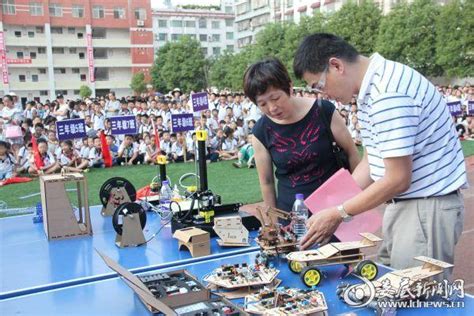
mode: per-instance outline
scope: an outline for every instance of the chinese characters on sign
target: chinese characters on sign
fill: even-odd
[[[179,132],[183,132],[191,130],[194,130],[193,114],[191,113],[187,113],[183,114],[173,114],[171,115],[172,125],[172,129],[173,133]]]
[[[94,60],[92,42],[92,33],[90,33],[88,32],[86,36],[87,42],[87,51],[88,61],[89,75],[90,81],[91,83],[95,82],[94,64]]]
[[[86,137],[85,123],[84,119],[71,119],[67,120],[57,121],[56,124],[57,137],[59,141],[71,139],[76,139]]]
[[[453,102],[448,102],[447,105],[451,115],[454,116],[459,116],[462,114],[461,101],[457,101]]]
[[[468,105],[467,110],[468,110],[468,114],[472,116],[474,115],[474,101],[468,101]]]
[[[202,92],[200,93],[195,93],[191,94],[191,99],[194,113],[195,112],[197,112],[209,109],[209,105],[207,93],[206,92]]]
[[[6,54],[5,43],[4,32],[0,32],[0,55],[2,71],[3,82],[4,84],[8,84],[9,82],[8,74],[8,70]]]
[[[110,117],[112,135],[120,135],[122,134],[133,135],[137,134],[137,126],[136,119],[134,115],[129,115],[131,116],[120,116]]]
[[[7,63],[10,64],[30,64],[32,63],[32,59],[31,58],[27,58],[21,59],[17,58],[15,59],[7,58]]]

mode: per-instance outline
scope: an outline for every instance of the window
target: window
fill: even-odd
[[[18,59],[23,59],[24,57],[24,53],[22,52],[17,52],[17,54],[16,54]]]
[[[63,31],[62,27],[51,27],[51,33],[54,34],[62,34],[63,32]]]
[[[183,34],[171,34],[171,39],[172,41],[176,41],[180,39],[182,35]]]
[[[40,96],[48,96],[48,91],[46,90],[40,90]]]
[[[167,28],[167,20],[158,20],[158,27],[161,28]]]
[[[217,42],[220,41],[220,35],[218,34],[212,34],[212,40],[213,42]]]
[[[77,48],[69,48],[69,54],[76,54],[77,52]]]
[[[45,33],[44,32],[44,27],[40,26],[36,26],[36,33],[41,34]]]
[[[28,31],[28,37],[33,38],[35,35],[36,34],[32,31]]]
[[[53,54],[64,54],[64,48],[60,47],[53,47],[52,50]]]
[[[233,7],[231,6],[225,6],[225,12],[228,13],[232,13],[233,11]]]
[[[200,34],[199,36],[199,40],[202,42],[207,42],[207,35],[205,34]]]
[[[32,82],[38,82],[38,76],[39,75],[36,74],[32,75]]]
[[[225,22],[226,27],[232,27],[234,23],[234,20],[230,19],[226,19]]]
[[[67,90],[56,90],[55,93],[56,95],[60,94],[65,95],[67,95]]]
[[[75,34],[75,28],[73,27],[68,27],[68,34]]]
[[[83,33],[81,32],[82,33],[77,33],[77,37],[78,39],[82,39],[83,37]]]
[[[46,68],[40,68],[38,69],[39,73],[40,74],[46,74]]]
[[[79,59],[84,59],[85,57],[85,53],[83,52],[81,52],[77,55],[79,55]]]
[[[228,40],[232,40],[234,39],[234,35],[233,32],[226,32],[226,39]]]
[[[158,36],[158,40],[161,41],[167,41],[167,34],[165,33],[159,33]]]
[[[144,20],[142,21],[146,20],[146,10],[143,8],[136,8],[135,11],[135,19],[140,20]]]
[[[220,47],[213,47],[213,55],[220,55]]]
[[[21,82],[25,82],[26,80],[26,76],[24,75],[19,75],[19,81]]]
[[[51,3],[49,6],[49,12],[50,16],[57,17],[62,17],[63,14],[62,7],[60,4],[55,3]]]
[[[202,47],[201,50],[204,56],[207,56],[208,52],[208,48],[204,47]]]
[[[117,19],[125,19],[125,9],[121,7],[115,7],[113,13],[114,11],[114,18]]]
[[[93,53],[94,59],[106,59],[107,57],[107,48],[94,48]]]
[[[95,76],[96,81],[104,81],[109,80],[109,72],[108,68],[94,68]]]
[[[54,71],[55,74],[64,74],[66,73],[66,69],[64,68],[55,68]]]
[[[36,52],[30,52],[30,54],[29,54],[31,59],[36,59],[37,57],[37,56]]]
[[[15,36],[16,37],[21,37],[22,34],[21,31],[16,31],[14,32]]]
[[[29,6],[30,15],[33,16],[43,16],[43,7],[42,3],[32,2]]]
[[[78,68],[72,68],[72,73],[75,74],[79,74],[80,73],[80,69]]]
[[[80,94],[80,90],[73,90],[73,94],[75,95],[79,95]]]
[[[293,0],[287,0],[287,8],[289,8],[293,7]]]
[[[46,48],[44,47],[38,47],[38,54],[45,54],[46,52]]]
[[[226,47],[227,51],[232,52],[234,51],[234,45],[227,45]]]
[[[196,26],[196,25],[195,21],[185,21],[185,27],[190,28],[195,28]]]
[[[212,21],[212,22],[211,24],[213,29],[219,29],[220,27],[220,21]]]
[[[95,5],[94,7],[93,5],[92,13],[94,19],[99,19],[104,18],[105,14],[104,13],[104,7],[102,6]]]
[[[183,25],[183,21],[179,20],[172,20],[171,23],[171,27],[182,27]]]
[[[207,28],[207,20],[205,19],[199,19],[199,28],[204,29],[202,28]]]
[[[80,77],[81,82],[82,81],[86,81],[87,79],[86,78],[86,74],[81,74]]]
[[[75,18],[83,18],[84,16],[84,6],[82,5],[78,5],[76,4],[72,6],[72,16]]]
[[[14,0],[3,0],[2,3],[2,10],[4,14],[9,15],[14,15],[16,14]]]
[[[92,38],[99,39],[107,38],[106,37],[106,29],[104,28],[93,28],[92,31]]]

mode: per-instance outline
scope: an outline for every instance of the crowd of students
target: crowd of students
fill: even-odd
[[[166,95],[151,91],[138,97],[117,98],[112,91],[106,96],[81,100],[67,100],[61,95],[57,95],[56,99],[44,102],[30,101],[22,105],[14,93],[3,96],[0,106],[0,180],[21,174],[36,176],[40,173],[55,173],[61,170],[78,172],[105,167],[103,151],[104,145],[99,136],[102,131],[114,165],[156,164],[157,155],[166,155],[169,162],[193,161],[198,158],[195,130],[207,130],[208,138],[206,144],[206,159],[212,162],[220,160],[237,160],[232,164],[237,168],[254,166],[252,142],[252,129],[261,114],[257,106],[240,92],[222,91],[208,91],[209,109],[194,115],[194,131],[173,133],[171,126],[171,118],[172,114],[191,113],[192,107],[189,95],[182,93],[179,89],[175,89]],[[467,102],[473,99],[474,88],[467,85],[459,87],[443,86],[438,88],[449,102],[461,101],[464,110],[463,115],[454,119],[455,124],[461,138],[470,140],[474,135],[474,122],[467,112]],[[58,142],[56,131],[56,122],[69,118],[81,118],[85,119],[87,138]],[[350,104],[343,104],[333,101],[339,113],[343,117],[355,143],[362,146],[357,115],[357,105],[355,97]],[[112,135],[110,117],[121,115],[135,115],[138,127],[136,135]],[[326,97],[303,89],[295,89],[294,94],[299,97],[320,98]],[[156,140],[155,133],[159,135],[159,146]],[[37,148],[37,154],[34,153],[33,147]]]

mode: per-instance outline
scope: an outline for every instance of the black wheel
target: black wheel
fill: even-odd
[[[322,279],[322,274],[318,268],[314,267],[307,267],[302,270],[301,274],[301,278],[303,282],[306,286],[311,287],[319,285]]]
[[[124,203],[119,206],[115,211],[112,218],[112,222],[114,229],[118,235],[122,235],[122,230],[123,222],[119,221],[120,216],[127,216],[131,214],[138,214],[139,218],[140,218],[140,222],[142,229],[145,227],[147,218],[146,215],[146,211],[142,208],[140,204],[131,202],[133,203]]]
[[[99,197],[102,204],[105,207],[109,201],[110,197],[111,190],[115,188],[122,188],[126,191],[130,198],[132,202],[136,200],[136,191],[134,187],[131,182],[124,178],[120,177],[114,177],[105,181],[102,185],[99,192]]]
[[[372,261],[370,260],[363,260],[356,265],[355,269],[355,273],[369,280],[370,281],[374,280],[377,276],[378,272],[378,268],[376,264]]]

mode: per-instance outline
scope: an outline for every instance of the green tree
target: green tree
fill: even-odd
[[[436,64],[436,36],[435,21],[439,11],[439,6],[435,5],[431,0],[416,0],[410,4],[402,3],[397,6],[384,18],[380,24],[378,38],[377,36],[376,50],[381,53],[384,57],[409,65],[423,74],[434,76],[442,74],[442,69]]]
[[[178,87],[185,91],[199,91],[207,86],[205,70],[207,61],[201,49],[200,43],[196,40],[188,36],[184,36],[176,42],[167,42],[158,52],[154,64],[151,70],[152,83],[158,91],[166,92]]]
[[[92,95],[92,91],[90,87],[86,85],[82,85],[79,90],[79,94],[81,97],[82,98],[87,98],[91,96]]]
[[[474,28],[474,1],[467,1],[453,0],[441,8],[436,24],[436,61],[445,71],[448,76],[470,77],[474,75],[474,38],[473,34]]]
[[[132,77],[130,86],[133,91],[136,95],[140,95],[142,93],[146,90],[146,87],[145,76],[143,72],[137,72]]]
[[[382,18],[380,9],[370,0],[364,0],[366,1],[361,1],[359,5],[353,2],[349,2],[343,5],[340,10],[328,17],[327,26],[327,31],[340,36],[353,45],[361,54],[368,55],[372,54],[375,49],[375,45],[378,33],[379,25]]]

